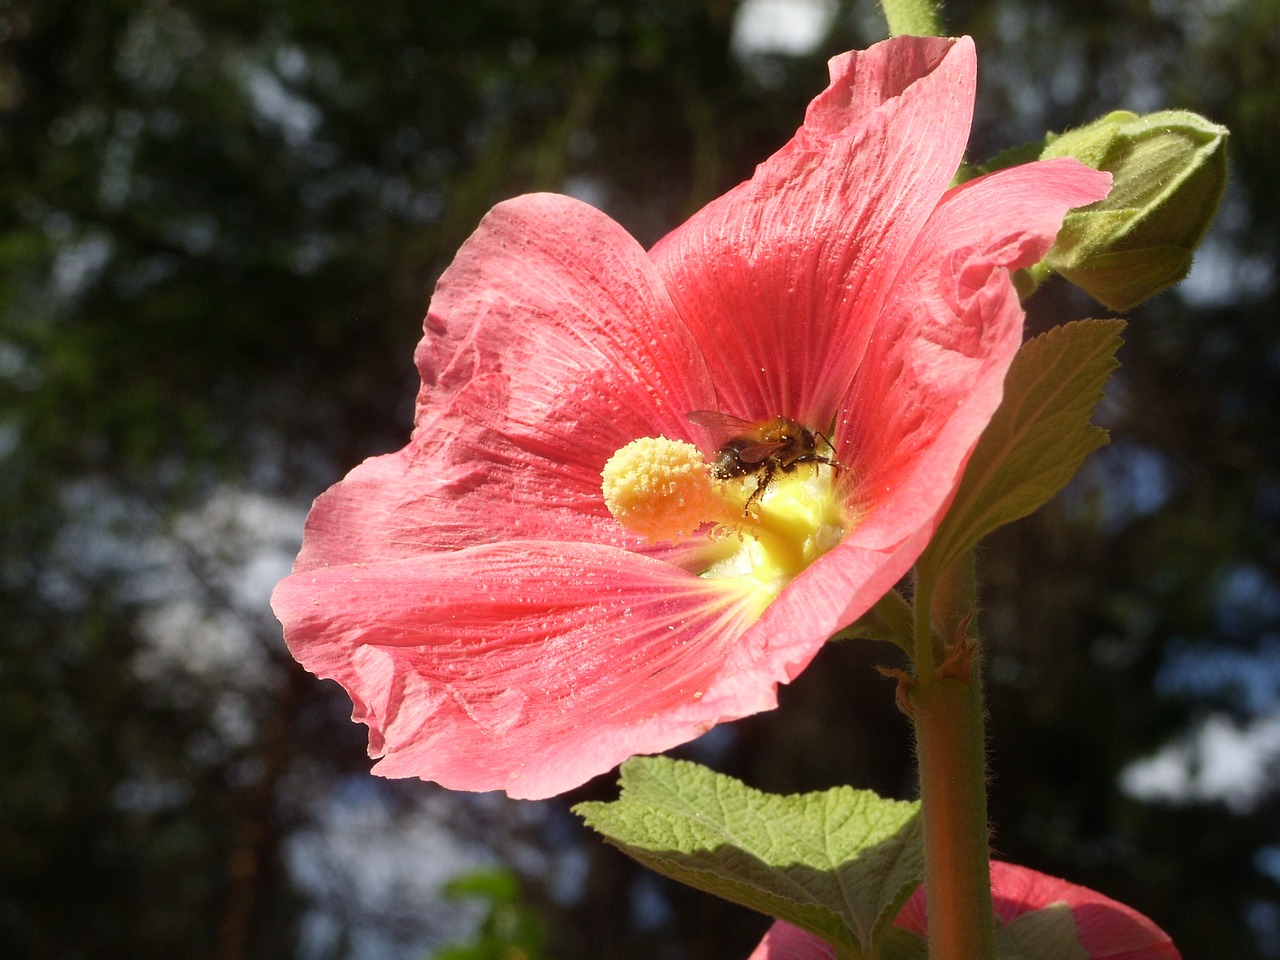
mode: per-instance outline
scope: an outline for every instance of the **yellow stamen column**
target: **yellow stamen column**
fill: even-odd
[[[705,522],[720,520],[725,510],[715,490],[709,469],[698,449],[687,442],[645,437],[632,441],[617,451],[606,464],[602,472],[603,495],[607,507],[624,528],[653,542],[672,541],[692,533]]]

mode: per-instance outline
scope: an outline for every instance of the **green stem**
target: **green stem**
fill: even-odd
[[[989,843],[986,797],[986,756],[978,640],[972,635],[974,602],[972,554],[955,563],[937,582],[917,568],[916,612],[918,653],[929,652],[916,662],[916,682],[909,690],[919,766],[925,846],[929,960],[994,960],[994,927],[990,886]],[[932,623],[943,629],[941,645],[933,643]]]
[[[976,641],[977,635],[974,620],[977,590],[976,565],[973,550],[963,553],[945,569],[942,576],[938,577],[929,605],[932,627],[936,634],[946,642],[954,642],[963,634],[966,638]],[[940,648],[935,648],[935,653],[941,653]]]
[[[924,564],[918,564],[914,573],[914,646],[913,661],[917,680],[924,686],[934,683],[936,659],[929,611],[931,610],[934,590],[934,581],[931,573]]]
[[[1034,294],[1039,287],[1053,272],[1042,260],[1041,262],[1015,272],[1013,279],[1020,301],[1025,302]]]
[[[887,20],[891,36],[913,35],[918,36],[942,36],[944,32],[938,5],[934,0],[881,0],[881,5]]]

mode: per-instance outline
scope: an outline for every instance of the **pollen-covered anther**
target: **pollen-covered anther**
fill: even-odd
[[[632,441],[614,453],[602,471],[604,500],[609,510],[624,528],[653,542],[672,541],[692,533],[705,522],[721,520],[725,508],[716,490],[709,468],[697,447],[682,441],[644,437]]]

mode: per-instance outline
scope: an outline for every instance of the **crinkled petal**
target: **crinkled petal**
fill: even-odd
[[[757,629],[800,637],[830,636],[864,612],[909,570],[925,546],[955,489],[967,459],[1003,395],[1003,378],[1021,341],[1023,312],[1007,272],[1037,260],[1052,241],[1067,207],[1090,202],[1106,190],[1109,178],[1072,161],[1065,164],[1038,164],[980,180],[949,193],[921,236],[900,288],[893,293],[881,323],[888,334],[871,345],[836,427],[837,454],[853,497],[851,528],[841,543],[793,581],[765,613]],[[1048,212],[1026,202],[1033,195],[1049,207]],[[982,211],[999,215],[984,225]]]
[[[680,312],[701,344],[724,412],[755,420],[785,414],[819,427],[830,421],[869,340],[891,284],[962,159],[971,117],[977,67],[972,40],[903,37],[831,60],[832,85],[810,105],[804,126],[788,144],[758,167],[752,179],[708,205],[651,251]]]
[[[571,198],[540,193],[497,205],[484,219],[437,284],[416,358],[422,378],[413,441],[401,452],[367,461],[319,499],[310,517],[298,569],[343,562],[392,560],[495,541],[536,538],[631,544],[602,505],[599,471],[611,454],[635,437],[664,435],[688,440],[687,412],[714,406],[713,392],[697,345],[676,313],[651,261],[635,240],[605,214]]]
[[[1129,907],[1088,888],[1015,864],[993,861],[991,867],[993,905],[996,914],[1004,924],[1026,913],[1063,902],[1071,909],[1080,944],[1091,960],[1180,960],[1180,955],[1169,936],[1147,917]],[[895,922],[897,926],[924,935],[927,929],[925,892],[922,886],[911,895]]]
[[[886,303],[875,337],[864,356],[836,426],[837,457],[847,467],[856,510],[866,511],[849,543],[872,548],[888,548],[935,518],[954,490],[967,459],[1002,398],[1005,373],[1021,342],[1023,312],[1009,272],[1036,262],[1051,245],[1067,210],[1105,196],[1111,179],[1072,160],[1031,164],[978,179],[949,192],[922,231]]]
[[[353,719],[369,724],[371,755],[382,757],[374,772],[389,776],[418,776],[458,790],[506,790],[512,797],[539,798],[563,792],[639,753],[659,752],[696,737],[717,723],[775,707],[777,683],[794,675],[793,651],[762,634],[743,640],[753,616],[750,599],[730,582],[701,579],[663,562],[607,546],[525,541],[402,560],[313,569],[295,573],[279,584],[272,599],[292,655],[317,676],[336,679],[355,702]]]

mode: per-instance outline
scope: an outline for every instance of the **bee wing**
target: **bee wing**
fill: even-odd
[[[769,456],[787,445],[787,440],[779,440],[755,443],[740,450],[737,455],[742,462],[749,464],[756,464],[764,462]]]
[[[738,436],[750,435],[756,431],[756,425],[752,422],[713,410],[697,410],[687,413],[686,418],[689,422],[712,431],[719,443]]]

